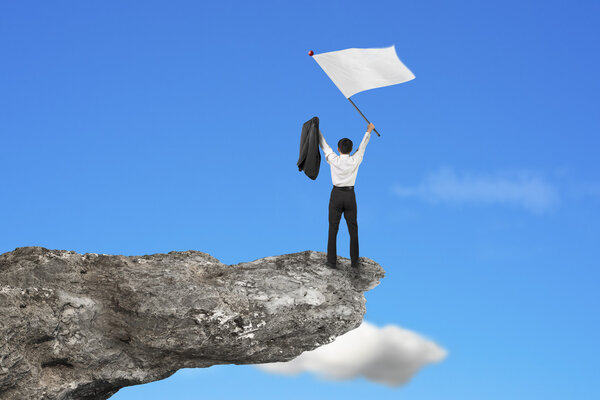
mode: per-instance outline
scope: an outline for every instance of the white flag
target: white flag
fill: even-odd
[[[402,83],[416,78],[411,71],[399,60],[394,45],[386,48],[354,48],[318,54],[312,56],[320,66],[344,95],[347,99],[360,91]]]

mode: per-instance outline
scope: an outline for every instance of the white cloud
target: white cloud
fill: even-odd
[[[312,351],[305,352],[291,361],[280,363],[260,364],[256,367],[272,373],[294,375],[306,371],[314,373],[331,380],[345,380],[361,377],[390,386],[399,386],[406,383],[425,365],[439,362],[446,357],[447,352],[435,343],[413,332],[394,325],[389,325],[379,328],[363,320],[361,326],[337,338],[331,343],[320,347]]]
[[[491,173],[462,173],[460,176],[448,167],[443,167],[425,177],[424,181],[416,186],[403,186],[397,185],[392,187],[393,192],[402,197],[417,197],[433,203],[443,202],[452,203],[497,203],[517,205],[539,214],[553,209],[559,202],[559,196],[555,187],[530,171],[510,171]]]

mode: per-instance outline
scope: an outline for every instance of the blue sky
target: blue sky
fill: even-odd
[[[417,76],[412,82],[359,93],[352,98],[383,136],[371,138],[356,180],[360,254],[379,262],[388,272],[381,285],[367,294],[367,320],[375,325],[395,324],[430,338],[449,352],[444,362],[423,368],[405,387],[389,388],[362,379],[333,383],[306,373],[297,378],[269,374],[250,366],[220,366],[202,370],[184,370],[163,381],[122,389],[113,399],[287,398],[472,399],[570,399],[599,397],[598,347],[600,178],[598,157],[600,122],[600,53],[598,49],[600,3],[592,1],[414,2],[194,2],[190,1],[6,2],[0,3],[0,180],[0,253],[30,245],[87,252],[134,255],[193,249],[206,252],[229,264],[304,250],[326,251],[328,202],[331,184],[328,166],[323,160],[318,180],[312,181],[296,168],[301,125],[318,115],[325,138],[333,145],[343,136],[359,143],[367,125],[309,55],[353,47],[386,47],[394,44],[401,59]],[[338,235],[338,255],[348,257],[348,234],[343,222]]]

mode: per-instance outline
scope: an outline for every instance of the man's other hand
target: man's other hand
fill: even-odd
[[[369,123],[367,130],[368,133],[369,131],[369,133],[374,129],[374,125],[373,123]]]

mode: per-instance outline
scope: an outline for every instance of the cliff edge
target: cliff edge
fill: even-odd
[[[46,249],[41,247],[22,247],[0,255],[0,398],[9,400],[36,399],[107,399],[121,388],[167,378],[181,368],[207,367],[217,364],[256,364],[291,360],[305,351],[314,349],[359,326],[365,313],[365,292],[376,286],[385,272],[375,261],[362,257],[359,270],[352,270],[347,259],[338,259],[339,270],[327,268],[325,253],[310,251],[268,257],[234,265],[225,265],[207,253],[188,251],[138,256],[110,255]]]

